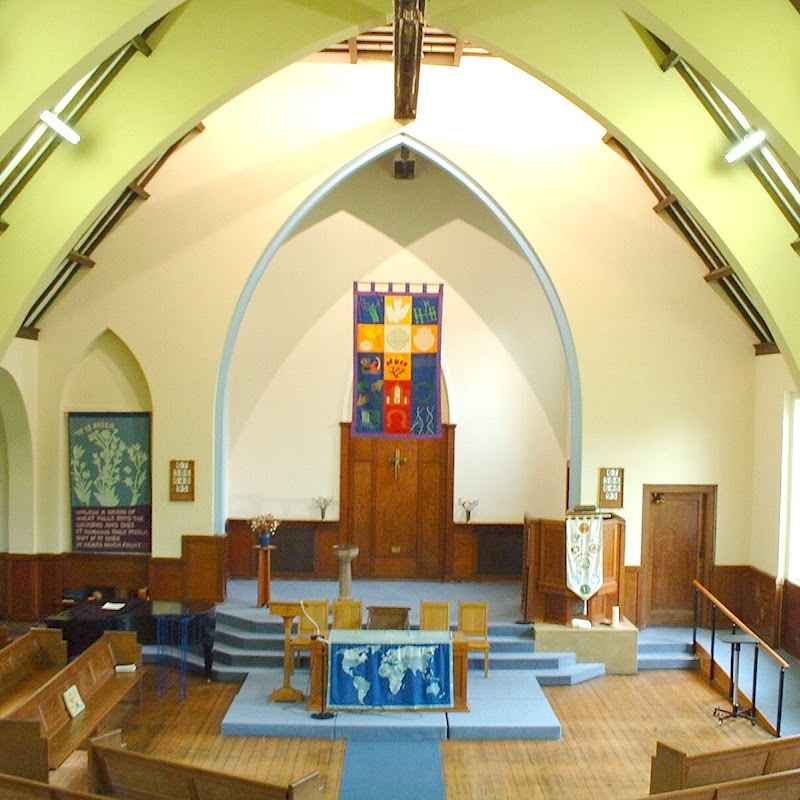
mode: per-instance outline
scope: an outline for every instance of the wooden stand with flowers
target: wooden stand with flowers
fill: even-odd
[[[272,515],[268,514],[254,517],[250,521],[250,525],[257,537],[256,549],[259,551],[258,558],[257,607],[269,606],[271,591],[271,551],[276,548],[271,543],[271,539],[281,522]]]

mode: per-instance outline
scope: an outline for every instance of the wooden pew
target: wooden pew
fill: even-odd
[[[747,778],[789,770],[800,769],[800,735],[690,756],[662,742],[657,742],[656,753],[651,759],[650,794],[655,794],[727,781]]]
[[[80,791],[70,790],[16,776],[0,774],[0,796],[5,800],[103,800],[100,796]]]
[[[0,717],[7,717],[26,700],[43,684],[67,664],[67,645],[63,638],[60,630],[41,628],[33,628],[28,632],[12,641],[0,651]]]
[[[140,687],[141,673],[141,648],[134,632],[106,631],[103,636],[70,662],[36,691],[6,719],[0,719],[0,740],[8,744],[0,749],[0,772],[47,782],[50,769],[58,768],[73,751],[84,746],[91,736],[95,735],[105,719],[134,687]],[[73,718],[69,714],[64,699],[64,692],[73,685],[77,687],[86,709]],[[122,664],[136,664],[135,671],[118,673],[115,667]]]
[[[121,746],[121,740],[118,731],[90,741],[88,752],[88,785],[91,792],[120,800],[216,800],[221,797],[236,800],[306,800],[319,797],[322,789],[317,770],[287,785],[277,785],[240,777],[175,761],[170,761],[130,751]]]
[[[659,794],[661,800],[800,800],[800,769],[743,779],[716,783],[712,785],[680,789]],[[637,800],[651,800],[651,794]]]

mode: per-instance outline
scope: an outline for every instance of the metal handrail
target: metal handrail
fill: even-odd
[[[716,633],[716,618],[718,609],[729,619],[732,624],[734,632],[738,629],[756,640],[756,654],[754,662],[753,693],[752,702],[755,710],[757,659],[758,649],[761,649],[777,663],[780,669],[778,692],[778,702],[776,728],[776,736],[780,737],[785,671],[791,665],[773,649],[756,633],[697,580],[693,580],[694,593],[693,647],[696,651],[699,610],[699,595],[703,595],[712,604],[711,611],[711,644],[709,678],[713,682],[714,676],[715,660],[714,656]]]

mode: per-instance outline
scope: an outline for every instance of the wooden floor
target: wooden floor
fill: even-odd
[[[719,725],[712,714],[714,707],[726,703],[700,676],[688,671],[645,671],[636,676],[608,676],[573,687],[552,687],[544,690],[564,729],[561,741],[445,741],[441,744],[447,800],[531,800],[579,797],[583,800],[628,800],[648,793],[650,757],[659,738],[692,753],[769,739],[768,733],[742,719]],[[123,708],[117,721],[123,732],[123,738],[131,749],[258,779],[285,783],[317,768],[325,781],[324,800],[338,799],[346,741],[310,740],[220,736],[219,732],[225,711],[238,690],[238,683],[206,682],[191,676],[187,700],[177,703],[177,690],[158,700],[154,668],[144,668],[144,703]],[[86,790],[85,753],[78,752],[50,776],[53,784]]]

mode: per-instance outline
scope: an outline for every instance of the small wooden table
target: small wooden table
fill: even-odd
[[[275,549],[275,545],[269,545],[265,547],[257,546],[255,549],[259,550],[258,560],[257,605],[259,608],[270,604],[271,582],[271,551]]]
[[[274,702],[301,702],[304,698],[303,692],[291,686],[291,678],[293,671],[293,656],[291,648],[291,630],[294,618],[299,616],[301,612],[300,603],[286,602],[273,602],[269,604],[271,613],[283,617],[284,625],[284,681],[283,686],[273,691],[269,698]]]

